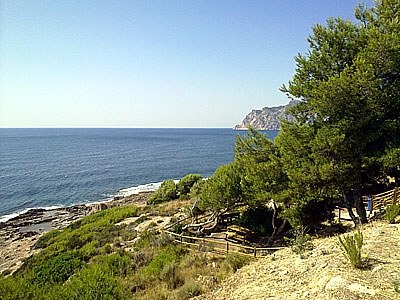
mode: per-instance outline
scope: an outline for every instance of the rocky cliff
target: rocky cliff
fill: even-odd
[[[245,130],[251,127],[258,130],[280,130],[280,120],[290,120],[294,118],[286,113],[287,109],[297,104],[300,101],[292,100],[286,105],[274,107],[265,107],[260,110],[255,109],[246,115],[241,124],[235,126],[234,129],[237,130]]]

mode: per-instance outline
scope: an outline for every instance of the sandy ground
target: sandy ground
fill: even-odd
[[[226,280],[214,291],[196,298],[198,300],[223,300],[266,299],[270,300],[301,299],[329,300],[334,299],[400,299],[400,224],[390,225],[383,222],[373,222],[363,228],[364,241],[363,256],[369,267],[362,270],[353,268],[342,253],[336,236],[328,238],[313,240],[314,249],[306,254],[306,258],[300,258],[299,254],[294,254],[290,248],[279,250],[269,257],[258,260],[243,268]]]

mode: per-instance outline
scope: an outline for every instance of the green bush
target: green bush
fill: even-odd
[[[344,254],[348,259],[353,266],[357,268],[362,268],[363,264],[361,255],[363,243],[363,235],[360,229],[358,229],[358,230],[355,234],[351,235],[347,235],[342,238],[339,235],[339,242],[341,247]]]
[[[387,222],[390,223],[395,223],[395,221],[396,217],[400,215],[400,204],[395,204],[388,206],[386,209],[385,215],[384,216]]]
[[[183,300],[192,298],[197,296],[201,294],[202,292],[202,287],[200,283],[192,280],[187,282],[179,289],[177,294],[179,299],[183,299]]]
[[[202,180],[202,176],[198,174],[188,174],[181,179],[177,185],[178,190],[181,195],[187,195],[191,192],[190,191],[194,184],[201,180]]]
[[[79,273],[74,276],[54,295],[49,298],[52,299],[69,299],[74,300],[83,299],[87,300],[108,299],[128,299],[129,295],[124,289],[122,280],[111,272],[106,263],[101,264],[92,264],[85,268]]]
[[[68,251],[60,254],[45,262],[39,266],[34,270],[34,281],[40,285],[43,285],[47,283],[53,284],[56,283],[62,283],[66,281],[75,271],[81,267],[83,263],[80,258],[77,252]]]
[[[246,265],[250,263],[251,259],[250,257],[243,255],[242,255],[235,253],[229,253],[226,257],[226,259],[225,260],[229,267],[235,272],[239,269]]]
[[[165,264],[160,274],[160,279],[167,284],[168,288],[171,289],[175,289],[178,287],[183,285],[184,281],[184,280],[180,275],[180,274],[177,262],[171,262],[166,264]]]
[[[303,227],[299,227],[295,232],[295,238],[293,239],[292,246],[292,251],[297,254],[300,255],[300,259],[305,257],[305,251],[310,251],[314,248],[313,247],[312,239],[310,235],[306,233],[306,229]]]
[[[177,254],[173,249],[174,248],[168,248],[162,252],[155,257],[143,271],[143,274],[147,277],[153,278],[155,279],[157,278],[162,279],[161,275],[163,271],[165,266],[175,263],[178,259]]]
[[[160,187],[155,193],[150,196],[148,200],[148,204],[158,204],[164,202],[170,201],[176,199],[178,194],[177,189],[177,187],[175,183],[172,179],[168,179],[163,182]]]
[[[394,282],[393,280],[393,284],[395,292],[400,294],[400,282],[399,280],[395,280]]]

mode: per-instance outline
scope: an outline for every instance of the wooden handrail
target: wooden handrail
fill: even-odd
[[[262,257],[266,255],[259,254],[269,251],[275,251],[280,249],[284,249],[286,247],[268,247],[260,248],[242,245],[228,241],[223,241],[213,238],[201,238],[179,234],[166,230],[163,232],[173,237],[174,237],[174,241],[184,245],[199,246],[206,246],[209,251],[221,253],[236,253],[244,255],[252,256],[256,257],[259,252],[258,257]],[[197,243],[191,241],[199,241]],[[234,250],[239,249],[243,251]],[[251,252],[251,253],[244,252],[246,251]]]
[[[400,203],[400,189],[397,187],[392,190],[377,194],[372,196],[370,200],[371,201],[370,206],[370,212],[372,213],[373,210],[379,209],[383,209],[390,205],[396,204]]]

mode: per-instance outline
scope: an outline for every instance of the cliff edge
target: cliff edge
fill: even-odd
[[[279,106],[273,107],[265,107],[260,110],[253,109],[251,112],[246,115],[242,122],[234,127],[234,130],[247,130],[250,126],[257,130],[280,130],[280,120],[292,120],[293,118],[291,115],[287,114],[287,110],[300,102],[297,100],[292,100],[286,105]]]

